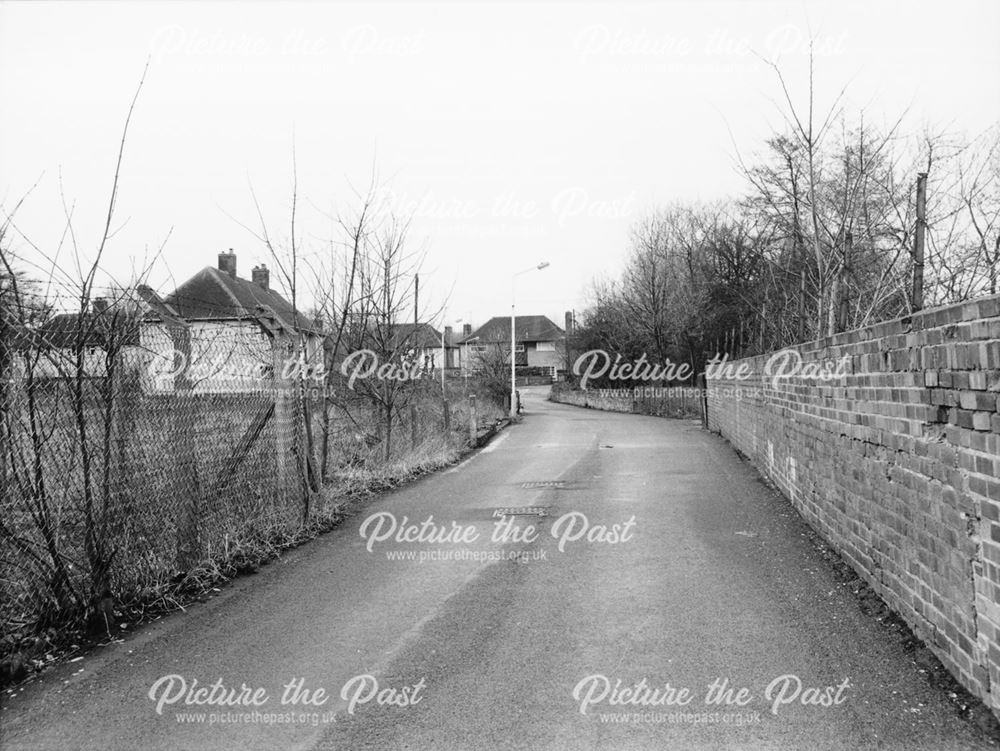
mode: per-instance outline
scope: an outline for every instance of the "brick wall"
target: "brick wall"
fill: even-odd
[[[806,519],[908,623],[961,682],[1000,715],[1000,391],[1000,296],[936,309],[797,346],[803,364],[825,362],[830,366],[826,380],[808,372],[774,380],[777,361],[764,355],[735,362],[746,366],[751,376],[741,380],[733,370],[708,380],[709,427],[725,437],[779,487]]]

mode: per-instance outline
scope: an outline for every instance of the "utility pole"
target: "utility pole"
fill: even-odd
[[[912,293],[912,307],[915,312],[923,308],[924,283],[924,246],[926,226],[926,186],[927,172],[922,172],[917,175],[916,200],[916,226],[913,256],[914,261]]]

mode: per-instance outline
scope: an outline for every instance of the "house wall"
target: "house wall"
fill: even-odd
[[[459,346],[458,353],[458,365],[463,371],[471,369],[475,367],[475,354],[472,350],[472,346],[467,344]]]
[[[525,365],[531,367],[553,367],[561,370],[564,366],[564,351],[562,342],[557,342],[554,351],[538,350],[538,342],[526,342],[522,352],[516,353],[516,363],[519,367]],[[460,366],[464,369],[477,367],[477,355],[472,349],[472,345],[465,344],[459,348],[460,358]],[[501,346],[505,347],[506,360],[509,364],[509,342],[501,343],[492,342],[485,345],[492,349]]]
[[[541,343],[533,342],[529,342],[526,347],[527,351],[527,362],[528,366],[550,367],[561,369],[564,364],[564,356],[561,342],[556,342],[554,350],[539,350],[538,347]]]
[[[1000,713],[1000,296],[926,311],[904,318],[797,346],[804,363],[844,362],[841,374],[828,380],[812,377],[765,378],[767,355],[735,362],[734,367],[746,365],[751,376],[740,380],[735,373],[708,379],[708,425],[726,438],[778,487],[804,517],[916,632],[968,690]]]
[[[249,321],[190,322],[189,328],[191,353],[188,372],[192,380],[194,393],[231,393],[259,391],[270,387],[272,382],[271,374],[274,366],[273,339],[259,324]],[[140,331],[140,344],[146,355],[141,377],[144,389],[152,393],[172,391],[174,387],[174,343],[163,323],[144,323]],[[308,336],[306,343],[306,363],[314,367],[323,363],[322,337]],[[284,364],[293,354],[294,350],[290,342],[284,352],[279,354],[279,364]]]
[[[490,351],[482,354],[474,350],[475,344],[466,344],[461,346],[460,351],[460,365],[463,370],[475,370],[480,367],[479,360],[481,356],[486,356],[492,354],[492,350],[497,347],[497,343],[487,343],[485,346],[490,348]]]
[[[440,346],[433,348],[423,348],[415,351],[417,361],[421,368],[425,367],[431,370],[436,370],[441,367],[442,355]]]
[[[76,371],[75,355],[71,350],[54,348],[40,354],[35,361],[36,352],[32,354],[33,362],[31,366],[33,377],[43,379],[75,377]],[[105,377],[107,373],[106,351],[98,347],[85,347],[83,355],[83,372],[86,377]],[[12,365],[14,377],[23,378],[27,376],[28,366],[23,357],[15,356]],[[123,351],[135,348],[123,347]]]

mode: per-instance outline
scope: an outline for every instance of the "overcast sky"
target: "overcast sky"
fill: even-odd
[[[40,178],[16,221],[32,242],[52,253],[63,229],[60,189],[75,208],[77,238],[86,257],[99,237],[124,117],[147,58],[151,63],[126,146],[118,210],[121,228],[106,253],[109,272],[125,280],[132,263],[171,235],[150,281],[164,294],[231,246],[237,253],[241,277],[268,255],[242,224],[255,224],[250,182],[274,230],[287,232],[293,140],[298,154],[303,236],[316,249],[333,234],[326,213],[351,210],[355,190],[366,187],[373,166],[397,208],[414,215],[410,240],[426,253],[420,288],[436,308],[450,294],[446,318],[481,323],[490,316],[510,314],[510,274],[546,260],[551,268],[518,277],[518,312],[547,314],[561,324],[563,310],[585,306],[590,280],[619,269],[627,250],[629,225],[646,210],[668,201],[712,200],[737,194],[744,186],[734,167],[736,151],[751,155],[780,123],[774,74],[757,56],[779,60],[797,93],[804,96],[808,38],[815,38],[817,99],[826,105],[848,84],[848,106],[873,122],[893,121],[906,109],[911,129],[930,123],[976,134],[1000,119],[1000,2],[862,2],[456,3],[18,3],[0,2],[0,196],[7,211]]]

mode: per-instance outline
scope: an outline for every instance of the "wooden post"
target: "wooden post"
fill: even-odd
[[[701,392],[701,413],[702,427],[708,429],[709,425],[708,420],[708,404],[707,383],[706,374],[702,373],[697,376],[697,382]]]
[[[411,447],[414,451],[418,444],[418,423],[417,425],[418,418],[416,405],[411,403],[409,408],[411,428]]]
[[[475,394],[469,394],[470,415],[469,420],[470,442],[473,447],[477,446],[478,434],[478,426],[476,406],[476,398]]]
[[[913,257],[914,261],[912,292],[912,307],[915,312],[923,308],[924,269],[924,246],[926,226],[926,185],[927,173],[918,173],[916,191],[916,222]]]

